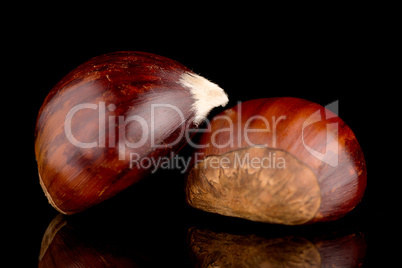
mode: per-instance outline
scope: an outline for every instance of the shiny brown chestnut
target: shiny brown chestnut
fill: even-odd
[[[219,86],[196,74],[182,64],[162,56],[141,52],[122,51],[102,55],[89,60],[72,71],[56,84],[45,99],[38,116],[35,136],[35,151],[40,179],[40,183],[51,205],[63,214],[72,214],[84,210],[113,196],[141,179],[150,170],[141,165],[133,165],[133,160],[140,161],[165,156],[172,152],[177,152],[186,142],[187,129],[197,126],[213,108],[227,103],[228,99],[226,94]]]
[[[320,105],[303,99],[283,97],[250,100],[224,111],[212,119],[211,123],[201,136],[199,145],[194,158],[198,160],[189,172],[186,182],[186,200],[190,206],[206,211],[255,221],[279,224],[294,225],[335,220],[347,214],[362,200],[366,185],[367,176],[365,160],[360,146],[352,130],[334,113]]]

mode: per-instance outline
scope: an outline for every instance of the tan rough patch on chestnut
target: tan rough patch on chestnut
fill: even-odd
[[[232,151],[218,156],[209,156],[192,168],[187,179],[186,196],[188,204],[202,210],[223,215],[243,218],[254,221],[290,225],[303,224],[314,218],[320,206],[321,200],[320,188],[314,172],[306,165],[285,151],[266,147],[251,147]],[[271,157],[271,167],[268,167],[267,157]],[[281,166],[276,162],[274,166],[272,161],[281,161]],[[258,165],[258,159],[264,164]]]

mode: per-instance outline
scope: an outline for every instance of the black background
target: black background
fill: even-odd
[[[27,22],[22,31],[15,31],[18,38],[11,41],[12,50],[5,53],[10,55],[12,64],[7,66],[14,87],[8,90],[16,94],[15,101],[9,101],[13,109],[11,126],[22,127],[21,136],[12,134],[8,141],[18,155],[17,167],[4,167],[14,171],[6,176],[13,185],[6,192],[5,211],[10,214],[4,220],[12,229],[5,233],[14,237],[8,248],[17,264],[28,263],[28,267],[36,267],[43,234],[51,220],[58,214],[48,203],[40,187],[34,153],[34,132],[37,113],[44,99],[53,86],[71,70],[90,58],[105,53],[122,50],[144,51],[161,55],[178,61],[224,88],[230,98],[229,108],[239,102],[264,97],[290,96],[302,98],[324,105],[339,100],[339,115],[353,130],[364,152],[368,169],[368,184],[363,201],[346,217],[333,223],[294,227],[260,224],[213,215],[189,208],[184,201],[183,183],[184,177],[178,170],[163,170],[107,201],[78,215],[70,216],[68,220],[88,233],[86,239],[102,248],[132,252],[139,254],[141,262],[161,264],[176,264],[191,267],[186,242],[187,229],[193,226],[200,226],[225,232],[246,233],[254,232],[267,236],[297,235],[307,237],[340,231],[357,230],[364,235],[368,246],[365,263],[367,267],[376,261],[386,262],[393,257],[384,258],[382,254],[391,246],[380,241],[387,231],[383,226],[383,220],[388,214],[383,208],[387,202],[387,187],[380,183],[381,178],[375,156],[378,152],[378,142],[373,142],[378,132],[377,109],[388,89],[377,87],[374,69],[378,68],[374,33],[375,27],[351,16],[339,18],[333,17],[329,21],[303,19],[290,22],[285,19],[241,19],[236,23],[226,21],[219,23],[214,20],[209,28],[204,24],[193,24],[199,20],[191,17],[172,20],[169,16],[153,25],[146,21],[134,21],[122,31],[120,25],[109,25],[104,18],[76,25],[68,23],[74,16],[58,18],[54,16],[31,24]],[[191,149],[185,148],[180,155],[191,155]],[[223,110],[218,108],[211,113],[210,117]]]

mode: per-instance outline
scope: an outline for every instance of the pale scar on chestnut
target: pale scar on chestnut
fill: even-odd
[[[190,171],[187,179],[186,198],[189,205],[202,210],[227,216],[238,217],[254,221],[279,224],[294,225],[306,223],[313,219],[319,210],[321,202],[320,187],[316,176],[312,169],[291,154],[283,150],[265,147],[249,147],[228,152],[218,156],[209,156],[194,166]],[[262,161],[268,155],[274,155],[276,160],[281,161],[282,165],[270,166]],[[257,164],[260,159],[260,165]]]

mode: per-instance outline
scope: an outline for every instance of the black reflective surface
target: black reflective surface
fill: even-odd
[[[177,227],[185,227],[179,222],[173,225],[158,223],[154,221],[150,222],[146,219],[139,220],[125,215],[113,215],[113,221],[107,215],[86,217],[66,217],[59,214],[50,223],[43,236],[39,256],[39,267],[161,267],[167,264],[174,264],[186,267],[363,267],[367,252],[367,242],[364,233],[358,227],[328,228],[320,230],[310,231],[306,228],[279,228],[275,226],[257,226],[251,223],[232,222],[230,227],[219,226],[209,223],[202,226],[193,225],[182,229]]]
[[[36,231],[42,230],[42,236],[36,240],[34,245],[39,267],[164,267],[168,264],[183,267],[367,267],[368,257],[368,225],[364,218],[365,208],[364,203],[343,219],[333,222],[301,226],[287,226],[266,224],[216,215],[189,208],[185,203],[181,186],[182,182],[177,171],[161,171],[112,199],[82,213],[70,216],[64,216],[49,209],[49,215],[53,215],[46,224],[44,220]]]

